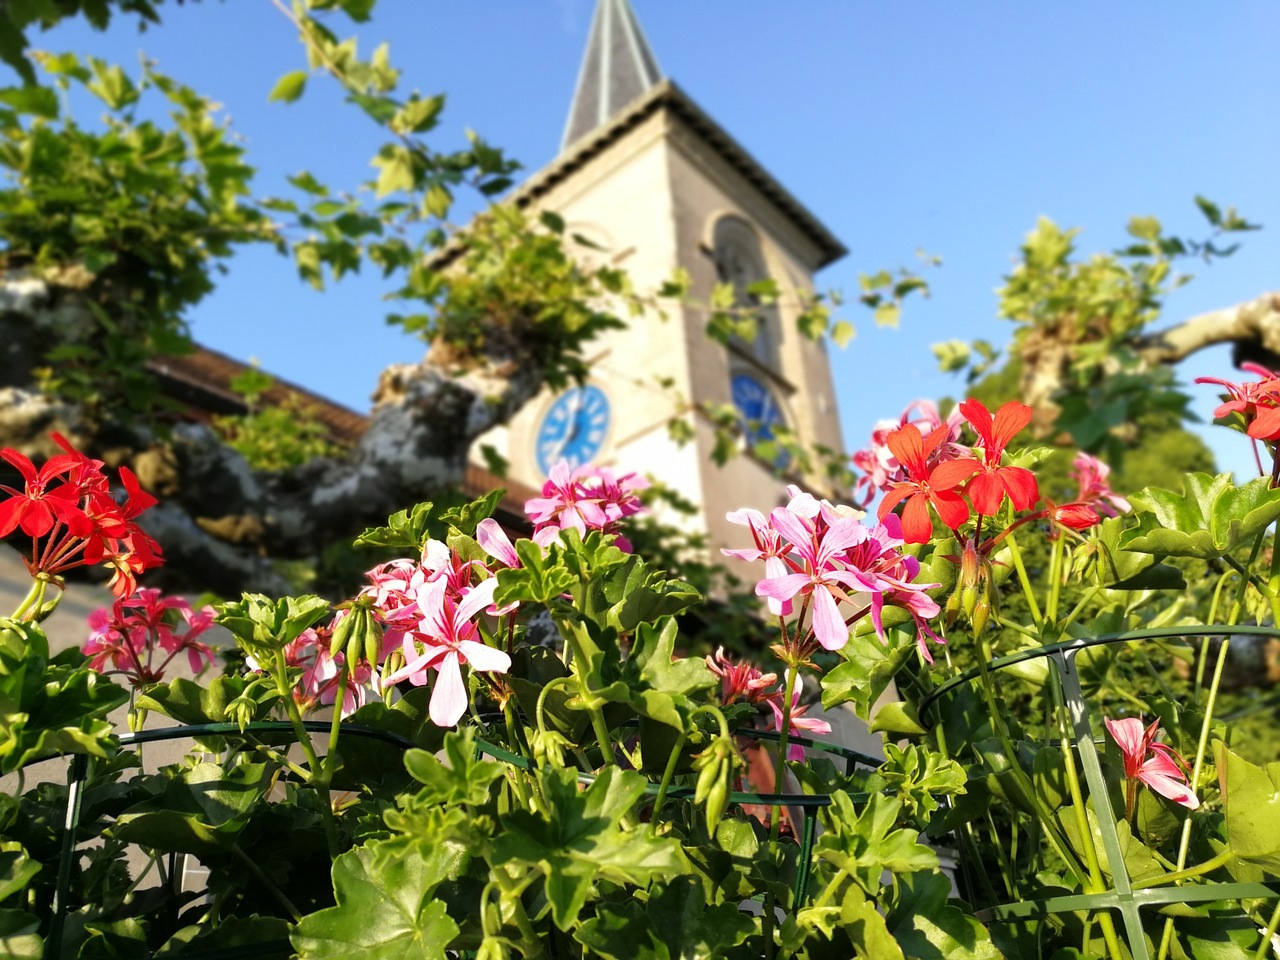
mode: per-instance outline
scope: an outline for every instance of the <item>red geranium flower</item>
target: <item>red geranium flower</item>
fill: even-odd
[[[934,429],[926,440],[914,424],[908,424],[889,434],[886,442],[894,456],[908,475],[908,479],[894,484],[885,495],[877,511],[881,522],[898,503],[906,501],[902,516],[903,537],[906,542],[923,543],[931,539],[932,529],[928,508],[931,504],[939,517],[950,529],[955,530],[969,518],[969,507],[953,488],[973,472],[966,468],[974,462],[965,460],[947,461],[929,466],[929,458],[948,437],[947,430]]]
[[[12,448],[0,449],[0,457],[17,469],[24,479],[24,489],[20,492],[12,487],[0,486],[11,497],[0,505],[0,537],[7,536],[19,527],[30,537],[44,537],[59,519],[73,532],[88,533],[89,522],[78,505],[80,497],[77,485],[64,482],[50,491],[49,484],[78,467],[76,459],[69,455],[60,455],[49,460],[38,471],[27,457]]]
[[[1032,420],[1031,407],[1016,401],[1008,402],[998,410],[994,418],[988,409],[977,399],[969,399],[960,404],[960,410],[980,438],[983,449],[983,460],[953,461],[965,466],[971,478],[965,488],[975,511],[982,515],[991,516],[997,514],[1007,493],[1016,510],[1027,510],[1040,499],[1035,476],[1025,468],[999,465],[1008,443]]]

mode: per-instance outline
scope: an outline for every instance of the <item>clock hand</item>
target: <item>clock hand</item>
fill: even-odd
[[[569,422],[563,437],[556,446],[552,454],[548,459],[553,464],[563,459],[563,452],[578,433],[577,427],[579,414],[583,403],[584,388],[577,388],[571,401],[572,407],[569,417]]]

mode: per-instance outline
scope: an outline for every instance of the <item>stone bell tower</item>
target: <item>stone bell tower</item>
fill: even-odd
[[[627,0],[598,0],[559,156],[518,190],[513,200],[526,207],[556,211],[566,222],[566,235],[581,234],[601,249],[583,251],[628,271],[638,291],[655,290],[682,268],[692,277],[692,298],[705,304],[717,280],[732,283],[746,303],[748,285],[770,277],[780,290],[777,304],[760,310],[756,339],[723,345],[705,336],[706,312],[696,306],[671,304],[665,320],[653,315],[630,319],[628,329],[610,332],[596,345],[589,384],[535,400],[506,427],[483,439],[508,459],[510,479],[537,488],[560,457],[654,475],[703,508],[692,525],[708,535],[711,548],[742,544],[744,531],[725,522],[724,511],[750,505],[766,512],[779,503],[784,483],[797,482],[821,495],[839,497],[821,477],[794,476],[783,461],[767,462],[752,449],[782,422],[803,442],[843,449],[826,345],[805,339],[794,326],[801,294],[812,290],[814,272],[845,255],[845,247],[729,134],[663,74]],[[743,452],[721,468],[712,459],[715,431],[702,405],[737,407],[743,426]],[[695,439],[680,446],[667,433],[672,418],[684,419]]]

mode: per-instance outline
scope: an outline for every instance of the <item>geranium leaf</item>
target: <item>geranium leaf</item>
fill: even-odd
[[[1259,866],[1271,874],[1280,875],[1280,762],[1267,764],[1265,769],[1249,762],[1226,748],[1221,742],[1215,742],[1217,766],[1222,783],[1228,839],[1231,848],[1236,855]]]
[[[847,793],[839,791],[832,794],[832,805],[824,810],[821,816],[826,829],[814,849],[814,855],[849,873],[867,893],[875,894],[880,888],[882,874],[886,870],[896,874],[935,868],[938,863],[937,854],[930,848],[918,842],[918,832],[896,827],[903,810],[899,799],[873,793],[859,811]]]
[[[645,780],[636,773],[608,766],[585,790],[579,790],[575,771],[542,768],[538,775],[542,795],[546,798],[546,809],[513,811],[501,819],[502,832],[494,839],[492,864],[497,867],[510,863],[533,865],[545,875],[545,894],[555,923],[561,930],[569,930],[577,919],[593,883],[599,878],[619,883],[643,884],[655,877],[681,872],[683,868],[679,845],[674,839],[654,837],[648,830],[623,831],[621,821],[645,792]]]
[[[915,642],[902,631],[891,630],[886,633],[888,644],[884,644],[873,634],[854,633],[840,653],[847,660],[834,668],[821,680],[823,708],[828,709],[844,703],[852,703],[858,717],[865,721],[870,721],[870,710],[873,703],[880,697],[899,670],[910,660],[916,648]]]
[[[988,930],[966,910],[949,902],[950,880],[938,870],[899,877],[896,887],[896,900],[886,919],[887,927],[906,956],[919,957],[934,956],[957,960],[1002,960],[1002,954],[992,942]]]
[[[487,801],[491,784],[503,775],[503,767],[499,763],[478,759],[475,746],[475,731],[471,728],[446,734],[443,745],[445,756],[443,761],[434,754],[420,749],[411,749],[404,755],[404,764],[411,776],[426,787],[419,795],[433,803],[480,805]]]
[[[693,878],[681,877],[653,890],[646,904],[632,901],[599,905],[594,918],[581,925],[574,935],[578,941],[610,960],[713,960],[744,941],[755,928],[755,919],[739,911],[737,904],[725,903],[712,907],[706,903],[701,885]]]
[[[436,865],[419,857],[378,858],[376,842],[344,853],[334,861],[332,874],[337,905],[302,918],[290,937],[299,960],[446,960],[448,944],[459,934],[459,926],[448,916],[446,904],[432,896],[445,875]]]
[[[1148,488],[1131,499],[1140,514],[1138,529],[1125,532],[1118,541],[1121,548],[1162,556],[1185,556],[1207,559],[1223,556],[1249,540],[1280,516],[1280,490],[1269,489],[1269,479],[1259,478],[1239,487],[1234,486],[1228,473],[1214,477],[1201,473],[1191,473],[1185,478],[1184,492],[1180,494],[1158,488]]]

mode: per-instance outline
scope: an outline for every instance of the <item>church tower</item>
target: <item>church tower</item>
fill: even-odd
[[[566,235],[582,234],[602,250],[589,252],[627,271],[638,291],[655,290],[682,268],[692,277],[692,298],[707,303],[716,281],[731,282],[745,297],[748,284],[771,277],[780,292],[777,304],[761,310],[759,334],[753,342],[719,343],[707,338],[705,309],[672,304],[665,320],[654,315],[628,319],[629,329],[610,332],[596,344],[589,384],[533,401],[506,427],[483,439],[508,459],[510,480],[540,488],[550,466],[561,458],[655,476],[701,508],[691,527],[707,534],[710,548],[743,544],[744,531],[724,520],[724,511],[749,505],[766,512],[781,502],[785,482],[796,482],[822,496],[841,496],[821,477],[792,476],[784,463],[764,461],[749,448],[781,422],[803,443],[843,449],[827,347],[803,337],[795,327],[800,294],[813,291],[813,273],[845,254],[844,246],[734,139],[663,74],[627,0],[598,0],[559,156],[517,191],[515,203],[557,212],[566,222]],[[716,432],[702,405],[736,407],[742,419],[744,452],[721,467],[712,460]],[[686,421],[694,440],[680,446],[667,432],[673,417]]]

